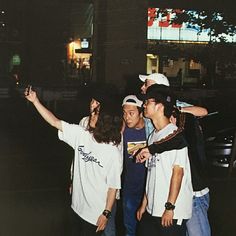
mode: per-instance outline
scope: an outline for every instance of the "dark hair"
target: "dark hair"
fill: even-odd
[[[175,109],[175,107],[171,104],[161,101],[159,101],[155,99],[156,102],[161,102],[164,106],[164,115],[168,118],[170,118],[172,116]]]
[[[143,106],[141,107],[137,107],[139,114],[143,113],[144,110]]]
[[[153,85],[151,85],[147,90],[145,98],[147,99],[152,98],[158,103],[162,103],[164,106],[164,115],[168,118],[170,118],[173,113],[174,109],[175,109],[176,99],[172,91],[168,86],[155,84]]]
[[[98,116],[98,120],[97,120],[95,128],[90,132],[92,132],[95,139],[98,143],[108,143],[112,142],[114,145],[118,145],[121,141],[121,130],[123,122],[122,117],[121,107],[119,104],[119,106],[113,102],[108,102],[101,104],[101,105]]]

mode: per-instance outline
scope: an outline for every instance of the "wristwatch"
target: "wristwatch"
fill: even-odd
[[[105,209],[102,214],[108,219],[111,217],[111,211],[110,211],[106,209]]]
[[[175,209],[175,205],[174,205],[170,202],[166,202],[165,205],[165,209],[168,210],[174,210]]]

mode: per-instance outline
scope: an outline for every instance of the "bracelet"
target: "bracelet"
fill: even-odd
[[[111,211],[110,211],[106,209],[105,209],[102,214],[108,219],[111,217]]]

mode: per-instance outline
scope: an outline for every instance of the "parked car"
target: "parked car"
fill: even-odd
[[[236,129],[235,127],[231,127],[222,130],[218,130],[214,135],[207,138],[206,139],[206,154],[208,159],[212,164],[216,166],[229,167],[230,162],[231,160],[231,156]],[[236,164],[236,162],[233,163]]]
[[[204,134],[205,140],[205,147],[207,159],[210,165],[221,167],[229,167],[230,161],[231,163],[233,145],[236,132],[236,118],[228,116],[218,113],[213,113],[215,114],[211,114],[202,120],[200,122],[202,126]],[[236,160],[234,160],[234,166],[236,166]]]

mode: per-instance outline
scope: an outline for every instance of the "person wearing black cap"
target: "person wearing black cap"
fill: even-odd
[[[90,89],[92,90],[91,99],[89,107],[90,112],[89,116],[83,117],[79,123],[82,126],[87,129],[94,127],[94,123],[96,123],[96,120],[99,112],[100,106],[100,105],[108,102],[111,98],[109,93],[109,89],[104,84],[103,87],[97,86],[97,87]]]
[[[176,148],[153,155],[149,155],[146,165],[148,169],[147,173],[146,188],[146,192],[142,204],[137,213],[137,217],[140,221],[139,230],[139,236],[147,236],[157,235],[162,236],[166,235],[171,236],[179,236],[186,235],[186,221],[191,217],[193,192],[192,188],[190,168],[187,145],[182,136],[182,140],[181,144],[181,148]],[[176,102],[169,88],[163,85],[160,85],[156,87],[148,89],[145,97],[144,108],[144,115],[152,120],[155,128],[148,139],[148,145],[163,139],[168,139],[168,136],[177,130],[177,126],[170,122],[170,118],[173,112],[174,108]],[[140,159],[141,163],[145,161],[145,159]]]
[[[108,103],[101,105],[93,130],[89,131],[79,125],[71,124],[59,119],[42,104],[37,97],[36,92],[30,89],[28,93],[26,89],[25,94],[26,99],[32,103],[41,116],[52,126],[58,129],[58,133],[59,139],[65,142],[74,149],[74,163],[73,174],[72,197],[72,202],[71,206],[73,210],[74,217],[76,224],[73,224],[72,231],[72,236],[81,236],[79,235],[94,236],[101,235],[111,215],[111,210],[114,202],[117,189],[120,189],[121,183],[120,173],[121,169],[120,160],[122,157],[120,150],[118,147],[121,141],[121,131],[123,123],[121,110],[119,106],[111,100]]]
[[[198,119],[190,113],[179,112],[176,110],[175,114],[178,130],[174,132],[165,139],[155,142],[147,147],[143,149],[137,154],[136,158],[140,160],[143,158],[148,157],[150,154],[155,155],[155,153],[162,153],[169,150],[174,149],[181,149],[187,141],[188,149],[188,154],[190,162],[191,173],[193,189],[194,192],[192,208],[192,216],[186,223],[188,236],[196,236],[200,235],[205,236],[211,236],[211,230],[208,218],[208,212],[210,196],[209,197],[208,178],[206,168],[207,164],[204,147],[204,140],[201,127],[200,127]],[[149,87],[149,91],[158,86],[159,85],[153,85]],[[183,142],[182,136],[184,136],[186,142]]]
[[[154,74],[146,75],[139,75],[139,78],[143,83],[140,89],[141,89],[141,94],[145,94],[148,88],[153,85],[164,85],[168,87],[170,87],[170,84],[168,79],[164,74],[158,73],[152,73]],[[183,112],[192,114],[197,117],[203,117],[207,115],[208,114],[208,110],[207,109],[203,107],[197,106],[178,100],[176,100],[176,105],[182,113]],[[154,127],[153,126],[149,119],[145,119],[145,125],[147,133],[147,137],[150,134]]]

